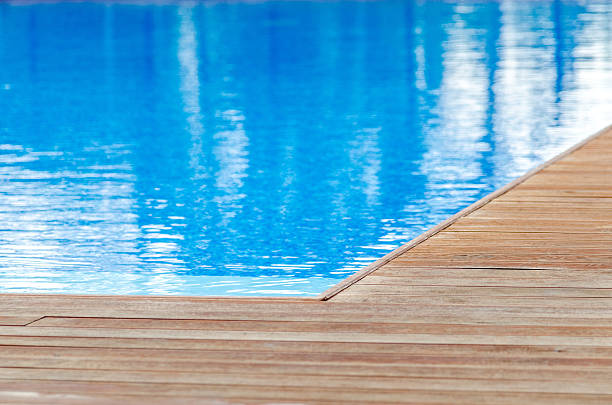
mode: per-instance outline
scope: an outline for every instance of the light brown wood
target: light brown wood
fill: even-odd
[[[513,404],[612,404],[612,151],[612,129],[607,129],[465,210],[322,295],[327,301],[304,299],[162,297],[54,296],[18,294],[0,296],[0,404],[203,404],[248,403]]]
[[[41,317],[35,316],[18,316],[20,315],[12,316],[0,315],[0,326],[24,326],[35,321]]]

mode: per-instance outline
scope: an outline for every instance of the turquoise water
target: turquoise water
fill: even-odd
[[[0,2],[0,292],[222,295],[313,295],[323,290],[512,179],[610,123],[612,116],[612,3],[604,1],[417,1],[290,1],[251,2],[72,2],[68,3]]]

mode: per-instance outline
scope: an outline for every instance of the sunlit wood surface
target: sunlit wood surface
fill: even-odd
[[[250,299],[99,297],[0,295],[0,404],[107,404],[304,403],[522,404],[527,403],[572,404],[612,404],[612,131],[608,130],[590,142],[363,278],[328,301],[286,299]]]

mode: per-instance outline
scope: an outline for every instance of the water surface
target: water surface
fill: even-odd
[[[5,2],[0,4],[0,292],[223,295],[313,295],[323,290],[512,179],[610,123],[612,115],[612,3],[604,1],[334,1],[263,1],[259,2],[71,2],[67,3]]]

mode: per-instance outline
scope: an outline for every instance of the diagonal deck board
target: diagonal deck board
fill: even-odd
[[[574,149],[471,207],[324,295],[327,301],[308,299],[225,299],[186,297],[128,297],[0,295],[0,404],[77,404],[310,403],[597,404],[612,403],[612,164],[612,129],[608,128]]]

